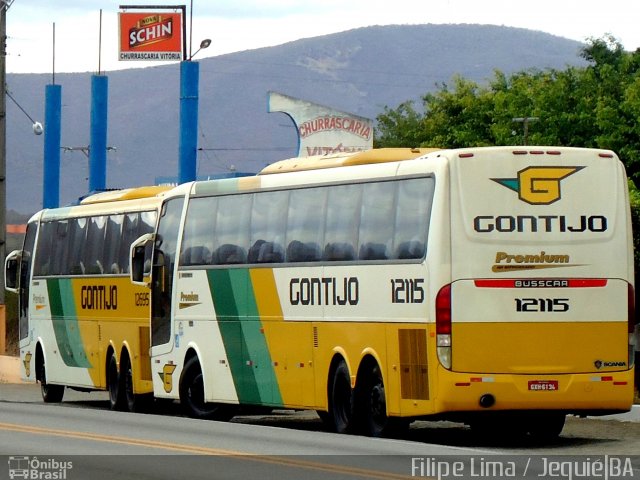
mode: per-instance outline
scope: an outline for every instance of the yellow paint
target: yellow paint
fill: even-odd
[[[627,361],[627,322],[555,322],[515,323],[509,322],[479,323],[453,323],[452,336],[453,369],[460,372],[503,373],[580,373],[597,371],[594,362],[598,360],[612,362]]]
[[[313,379],[314,374],[312,344],[312,331],[311,324],[307,322],[284,322],[282,310],[272,269],[251,269],[250,274],[256,303],[282,399],[284,404],[288,406],[307,406],[314,403]]]
[[[127,347],[133,370],[134,390],[136,394],[153,392],[151,378],[144,378],[144,373],[149,371],[148,366],[141,364],[149,361],[148,353],[141,350],[145,344],[147,349],[150,341],[140,336],[149,334],[150,308],[148,304],[148,289],[131,284],[128,277],[86,277],[73,279],[72,284],[76,313],[85,351],[92,366],[89,372],[94,388],[107,389],[106,376],[107,352],[111,344],[114,348],[120,365],[122,353]],[[98,294],[94,295],[87,293],[90,287],[98,287]],[[117,293],[117,303],[113,305],[113,287]],[[105,293],[104,298],[101,292]]]
[[[264,168],[258,175],[264,175],[289,172],[313,170],[350,166],[394,162],[412,159],[440,150],[439,148],[382,148],[380,149],[374,149],[353,153],[340,153],[325,155],[319,155],[308,157],[297,157],[276,162]]]
[[[529,375],[498,374],[486,375],[450,372],[439,367],[437,372],[438,380],[438,393],[434,413],[457,411],[479,411],[484,409],[479,406],[479,398],[484,394],[493,394],[497,402],[491,410],[530,409],[553,409],[573,411],[580,410],[601,410],[605,408],[611,410],[627,411],[633,402],[633,369],[620,372],[604,372],[597,374],[581,374],[551,375],[547,374]],[[559,391],[529,391],[528,383],[533,380],[558,381]],[[471,377],[480,378],[491,378],[490,382],[470,381]],[[457,383],[468,384],[464,386],[456,386]],[[602,381],[608,377],[612,377],[610,381]]]
[[[244,177],[238,177],[238,189],[241,191],[252,190],[259,189],[261,185],[261,178],[254,176],[248,176]]]
[[[178,365],[172,364],[165,364],[163,367],[163,371],[162,376],[164,389],[166,393],[171,393],[173,386],[173,380],[172,376],[177,366]]]

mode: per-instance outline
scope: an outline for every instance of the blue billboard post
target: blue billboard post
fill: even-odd
[[[199,63],[192,61],[183,61],[180,65],[180,123],[179,158],[179,183],[185,183],[196,179],[197,145],[198,119]]]
[[[55,208],[59,206],[60,196],[60,156],[61,134],[61,86],[54,84],[45,85],[45,110],[44,157],[43,200],[43,208]]]
[[[91,85],[91,113],[90,136],[89,163],[89,192],[104,190],[106,187],[106,167],[107,145],[108,93],[108,77],[101,75],[93,75]]]

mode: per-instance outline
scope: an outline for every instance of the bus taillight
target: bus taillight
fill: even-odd
[[[436,297],[436,326],[437,352],[438,358],[441,364],[447,369],[451,369],[451,285],[449,284],[441,288]]]
[[[635,350],[639,347],[636,344],[640,339],[637,338],[635,328],[636,328],[635,305],[635,293],[634,286],[628,283],[628,320],[629,352],[629,365],[631,368],[634,364],[635,356]]]

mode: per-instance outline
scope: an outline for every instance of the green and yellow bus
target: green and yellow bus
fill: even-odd
[[[354,154],[285,160],[270,166],[254,177],[196,182],[179,186],[164,196],[156,231],[139,238],[132,246],[131,280],[151,295],[151,375],[156,398],[179,399],[192,417],[230,418],[244,405],[316,410],[334,431],[382,435],[417,418],[448,419],[465,422],[482,432],[554,437],[562,431],[566,414],[599,415],[628,411],[632,405],[634,362],[637,339],[634,310],[633,259],[628,193],[624,167],[612,151],[553,147],[495,147],[448,150],[381,149]]]
[[[8,290],[19,294],[19,342],[22,378],[26,381],[40,381],[44,402],[58,402],[62,400],[65,387],[82,390],[109,390],[111,408],[135,411],[140,405],[140,401],[153,393],[149,355],[149,290],[131,284],[129,279],[130,251],[131,242],[155,228],[162,193],[168,187],[143,187],[102,193],[89,196],[74,206],[40,211],[29,220],[22,250],[10,252],[5,262],[5,284]]]

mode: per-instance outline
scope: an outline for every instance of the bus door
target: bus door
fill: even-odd
[[[37,227],[37,223],[29,223],[27,227],[24,243],[22,256],[19,267],[18,276],[18,295],[19,317],[19,343],[20,349],[28,346],[31,341],[29,333],[30,294],[31,280],[31,272],[33,256]]]
[[[176,263],[176,254],[180,222],[183,208],[184,197],[169,200],[163,204],[161,212],[153,249],[151,279],[151,335],[152,357],[168,353],[173,349],[172,324],[172,299],[174,272]]]

